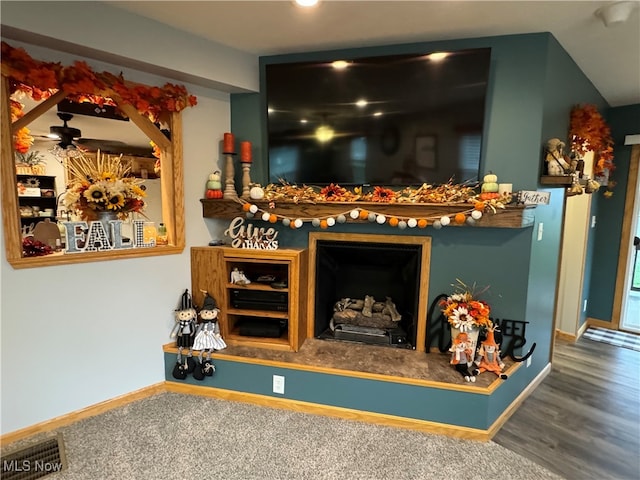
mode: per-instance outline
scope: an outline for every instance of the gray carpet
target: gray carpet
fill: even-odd
[[[73,479],[215,479],[219,480],[282,479],[416,479],[513,480],[556,479],[560,477],[495,443],[467,441],[406,430],[209,398],[169,393],[163,393],[62,428],[68,464],[68,470],[45,477],[52,480]],[[32,444],[36,437],[10,445],[19,448]],[[40,441],[54,434],[40,434]]]

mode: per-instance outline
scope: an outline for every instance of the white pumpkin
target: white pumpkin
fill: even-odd
[[[493,174],[494,173],[490,173],[486,175],[485,175],[483,179],[483,182],[488,183],[497,183],[497,175]]]
[[[261,186],[256,185],[251,188],[249,192],[250,196],[251,199],[256,200],[260,200],[264,198],[264,191]]]

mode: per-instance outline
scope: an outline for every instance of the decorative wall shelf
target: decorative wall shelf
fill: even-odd
[[[261,210],[292,219],[299,218],[311,218],[333,216],[348,212],[352,209],[359,208],[385,215],[406,218],[432,218],[442,215],[454,215],[459,212],[467,212],[473,207],[469,204],[427,204],[405,203],[350,202],[300,203],[277,201],[274,208],[269,208],[269,201],[251,201]],[[524,205],[509,205],[504,209],[498,209],[496,213],[485,213],[475,226],[479,227],[508,228],[522,228],[532,226],[534,222],[534,206]],[[244,216],[241,204],[234,200],[220,199],[201,199],[204,218],[232,219],[238,216]],[[368,220],[353,220],[349,217],[348,222],[368,223]]]
[[[550,175],[543,175],[540,179],[540,184],[544,185],[565,186],[571,186],[573,181],[573,175],[558,175],[554,176]]]

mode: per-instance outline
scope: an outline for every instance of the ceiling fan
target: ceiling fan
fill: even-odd
[[[82,134],[79,129],[69,126],[68,123],[73,118],[73,114],[60,112],[56,114],[63,122],[63,126],[50,126],[50,133],[46,138],[57,139],[61,140],[58,144],[59,147],[65,149],[71,146],[75,146],[74,140],[79,140]]]
[[[66,152],[69,157],[82,151],[95,151],[100,150],[105,153],[118,154],[122,153],[136,155],[142,155],[147,156],[150,149],[141,149],[131,146],[124,142],[116,140],[109,140],[89,138],[84,138],[80,129],[69,125],[74,118],[72,113],[58,111],[57,114],[58,118],[63,122],[63,125],[50,125],[48,135],[37,135],[38,137],[49,140],[57,141],[56,145],[51,149],[59,153]]]

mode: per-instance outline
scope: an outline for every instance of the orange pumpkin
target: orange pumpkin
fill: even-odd
[[[206,195],[205,195],[207,199],[219,199],[223,198],[223,191],[221,190],[213,190],[209,189],[206,191]]]
[[[479,194],[478,198],[481,200],[488,200],[497,199],[501,197],[502,196],[498,193],[494,192],[484,192]]]

